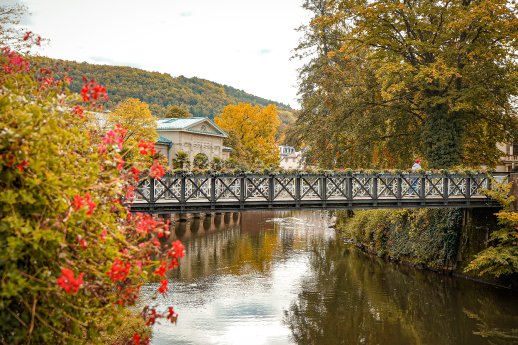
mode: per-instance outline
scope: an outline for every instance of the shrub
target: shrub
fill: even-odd
[[[193,167],[199,169],[207,169],[209,165],[209,161],[207,156],[206,155],[202,153],[197,153],[199,154],[196,154],[193,160]]]
[[[67,77],[59,78],[50,70],[33,71],[23,57],[5,47],[0,58],[0,178],[0,308],[0,343],[12,344],[25,343],[42,344],[99,343],[107,324],[116,324],[124,321],[124,307],[135,304],[141,284],[149,280],[161,280],[158,293],[166,293],[168,286],[167,271],[177,266],[179,257],[183,256],[183,246],[177,241],[169,249],[161,245],[160,238],[167,234],[168,226],[148,215],[132,215],[120,199],[131,200],[135,189],[132,184],[138,179],[142,168],[125,161],[124,153],[130,149],[121,145],[126,130],[118,125],[105,133],[100,131],[95,119],[85,109],[98,109],[107,91],[94,81],[87,81],[79,96],[67,90]],[[142,315],[146,324],[151,326],[159,316],[174,321],[176,317],[173,308],[160,312],[153,307],[145,306]],[[163,176],[163,168],[155,161],[147,174],[157,178]],[[145,143],[144,156],[153,152],[152,143]],[[134,344],[145,341],[139,334],[135,334]]]

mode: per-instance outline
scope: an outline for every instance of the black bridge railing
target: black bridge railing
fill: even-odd
[[[486,174],[376,174],[351,173],[347,174],[225,174],[196,175],[182,174],[169,174],[159,179],[145,179],[140,181],[136,190],[135,199],[131,206],[131,211],[158,213],[178,213],[277,209],[281,210],[294,209],[346,209],[369,208],[436,207],[493,207],[497,205],[483,194],[483,189],[491,189],[491,178]],[[509,181],[509,173],[495,173],[491,175],[498,181]]]

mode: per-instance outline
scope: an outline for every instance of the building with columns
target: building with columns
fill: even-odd
[[[211,120],[203,117],[192,117],[190,118],[162,118],[157,120],[157,132],[160,137],[155,146],[159,152],[163,154],[168,159],[169,166],[178,152],[182,151],[188,154],[191,163],[196,155],[200,153],[205,154],[210,161],[217,157],[223,160],[229,159],[231,148],[223,147],[223,141],[228,135]]]

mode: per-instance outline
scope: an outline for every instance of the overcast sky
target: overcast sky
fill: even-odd
[[[295,29],[309,20],[309,14],[301,8],[302,0],[150,0],[146,1],[126,0],[22,0],[32,14],[23,21],[24,26],[51,41],[40,54],[50,57],[101,64],[131,66],[147,70],[168,73],[174,76],[182,75],[189,77],[195,76],[237,88],[258,96],[289,104],[298,108],[296,97],[297,69],[301,65],[300,61],[290,59],[301,35]]]

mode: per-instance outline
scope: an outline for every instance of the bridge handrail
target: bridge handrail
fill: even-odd
[[[170,173],[159,179],[147,178],[140,181],[136,190],[136,203],[154,205],[160,203],[183,208],[192,204],[204,203],[215,209],[220,204],[244,206],[248,203],[256,205],[263,203],[270,206],[292,202],[295,206],[307,203],[324,205],[343,203],[360,203],[371,202],[375,204],[384,202],[409,203],[419,202],[424,205],[441,201],[445,204],[451,201],[469,203],[473,200],[480,201],[487,198],[482,190],[491,188],[490,174],[480,173],[433,173],[424,172],[410,173],[404,172],[388,173],[347,172],[334,174],[298,173],[289,172],[284,174],[280,173],[191,173]],[[510,173],[492,173],[493,178],[504,181],[510,178]]]

